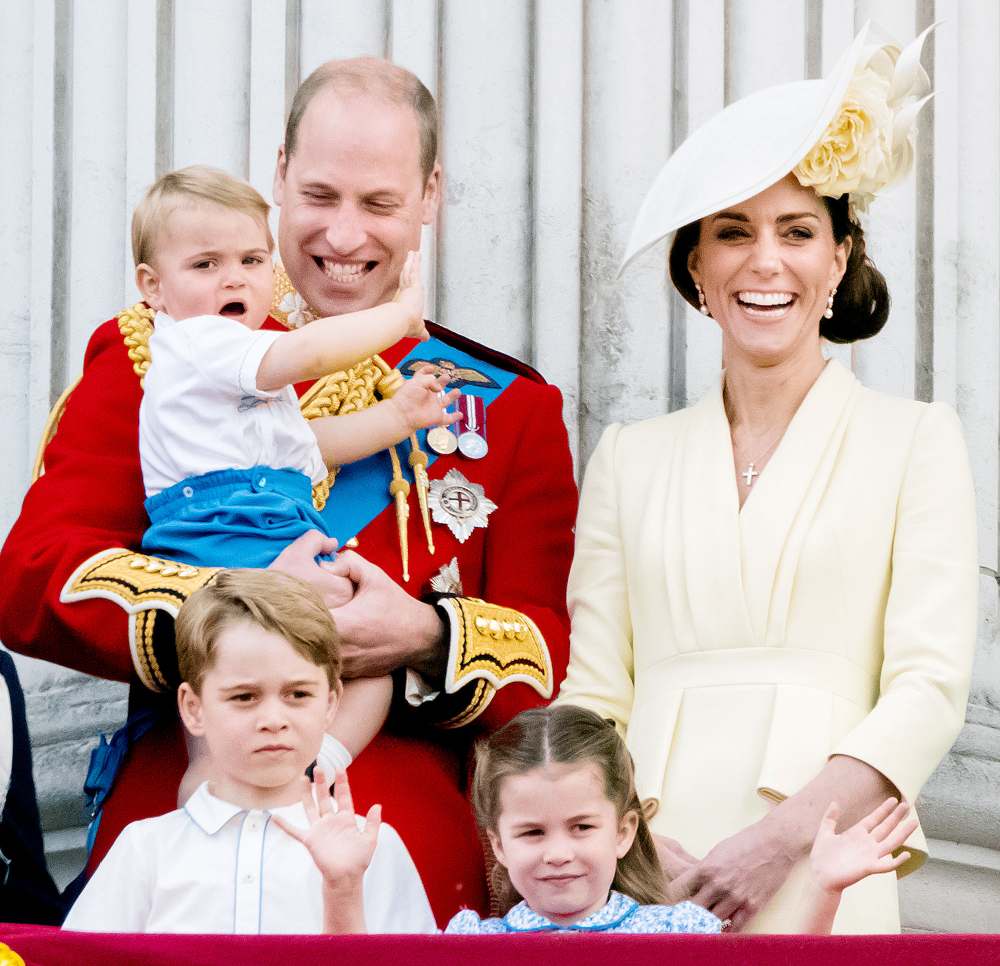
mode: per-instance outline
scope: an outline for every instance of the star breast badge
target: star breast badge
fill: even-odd
[[[446,524],[460,543],[466,542],[476,527],[487,527],[488,517],[498,506],[485,496],[484,486],[469,481],[457,469],[450,469],[444,478],[430,481],[428,502],[434,522]]]

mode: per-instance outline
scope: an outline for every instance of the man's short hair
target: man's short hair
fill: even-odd
[[[182,606],[176,620],[175,631],[179,671],[182,678],[199,694],[205,674],[214,666],[216,643],[221,632],[231,624],[248,621],[283,638],[304,658],[325,670],[331,687],[335,687],[340,678],[341,664],[339,637],[329,611],[314,589],[299,579],[275,570],[236,569],[221,571],[213,582],[195,592]]]
[[[430,176],[437,161],[438,143],[438,113],[434,98],[417,76],[410,71],[380,58],[363,57],[350,59],[328,61],[317,68],[301,83],[293,99],[286,125],[284,140],[285,160],[290,160],[297,145],[298,128],[309,104],[318,93],[329,88],[343,95],[362,94],[380,98],[392,104],[412,108],[417,118],[420,149],[420,165],[425,183]]]
[[[269,204],[250,184],[219,169],[202,165],[194,165],[166,173],[150,186],[134,211],[132,221],[132,248],[135,265],[153,263],[158,238],[170,214],[184,205],[211,203],[225,209],[241,212],[261,222],[265,229],[269,251],[273,246],[273,239],[268,224]]]

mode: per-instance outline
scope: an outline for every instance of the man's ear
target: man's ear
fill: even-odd
[[[141,263],[136,268],[135,282],[138,289],[144,300],[153,310],[160,311],[163,307],[161,296],[161,284],[159,275],[151,266],[145,263]]]
[[[287,159],[283,143],[278,150],[277,158],[272,191],[274,204],[280,207],[283,203],[284,187],[285,178],[287,170]]]
[[[616,857],[621,860],[631,848],[637,834],[639,817],[636,811],[630,809],[622,818],[619,823],[618,836],[616,847]]]
[[[506,864],[500,839],[496,832],[491,830],[487,830],[487,836],[497,862],[506,868]]]
[[[177,697],[179,714],[185,726],[191,735],[202,738],[205,732],[203,721],[203,710],[200,698],[188,682],[183,682],[178,689]]]
[[[422,225],[432,225],[436,219],[439,206],[443,175],[441,165],[436,161],[431,173],[425,182],[422,201],[422,211],[421,215]]]

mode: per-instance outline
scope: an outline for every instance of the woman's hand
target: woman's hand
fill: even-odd
[[[675,839],[653,833],[653,839],[657,854],[663,873],[665,898],[668,903],[675,904],[688,898],[687,894],[678,892],[675,888],[675,881],[699,861],[684,849]]]
[[[900,848],[917,827],[918,822],[915,816],[907,817],[910,813],[910,805],[891,797],[854,825],[838,834],[835,829],[841,812],[837,803],[831,803],[820,824],[810,855],[810,864],[815,884],[825,891],[838,894],[868,875],[893,871],[909,859],[910,855],[906,850],[894,857],[892,853]]]
[[[679,876],[671,885],[671,896],[676,896],[678,901],[685,898],[707,909],[723,920],[731,920],[733,930],[738,931],[758,912],[762,909],[783,884],[795,863],[805,854],[786,837],[781,835],[777,825],[764,819],[719,843],[705,857]]]

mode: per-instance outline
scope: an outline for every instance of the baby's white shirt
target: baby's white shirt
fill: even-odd
[[[198,316],[178,322],[159,311],[149,343],[151,363],[144,380],[144,392],[139,413],[139,448],[146,496],[153,495],[185,479],[218,470],[251,468],[258,465],[299,469],[316,484],[326,478],[327,470],[315,437],[301,413],[293,386],[267,392],[257,387],[257,375],[262,359],[280,332],[249,329],[240,322],[221,316]]]

